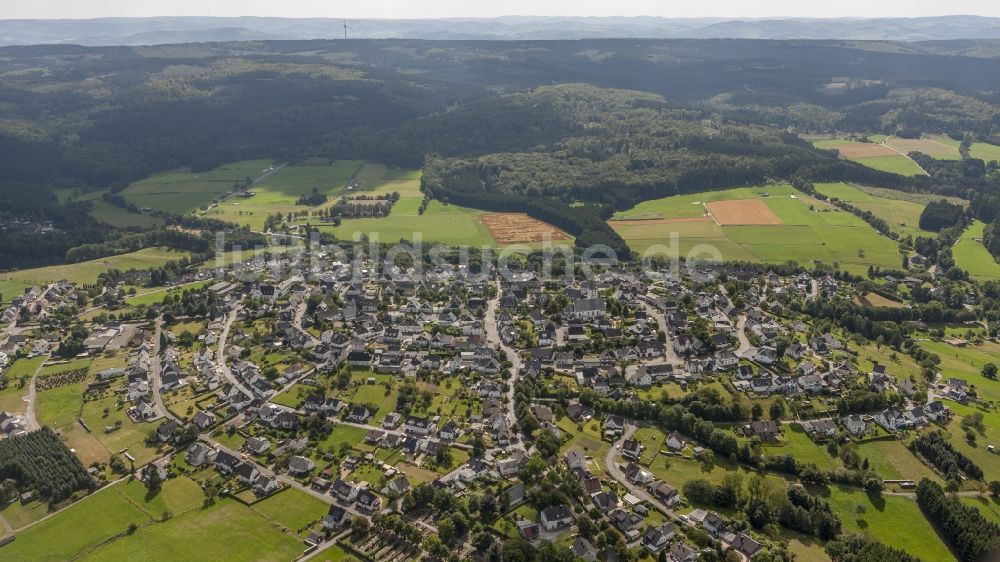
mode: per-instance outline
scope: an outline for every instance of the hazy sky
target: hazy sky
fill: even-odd
[[[381,18],[485,17],[513,15],[637,16],[696,17],[701,16],[726,17],[804,16],[809,17],[874,16],[910,17],[936,15],[966,14],[1000,16],[1000,0],[953,0],[946,2],[923,0],[847,0],[825,1],[790,0],[705,0],[694,2],[687,0],[628,0],[624,1],[594,0],[366,0],[355,1],[335,0],[42,0],[0,0],[0,18],[84,18],[118,16],[184,15]]]

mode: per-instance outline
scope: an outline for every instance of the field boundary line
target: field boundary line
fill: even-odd
[[[922,171],[925,176],[929,176],[929,173],[920,166],[917,162],[907,155],[885,143],[894,136],[891,135],[886,137],[887,138],[882,141],[881,145],[906,158],[912,162]]]

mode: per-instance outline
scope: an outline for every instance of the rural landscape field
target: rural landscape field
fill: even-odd
[[[332,6],[305,1],[220,7],[181,0],[156,10],[218,12],[219,16],[149,16],[143,2],[0,4],[0,561],[299,562],[986,562],[1000,560],[1000,17],[991,6],[845,3],[797,7],[809,17],[774,17],[765,1],[724,7],[750,16],[680,17],[713,9],[709,4],[670,6],[670,17],[631,15],[643,6],[534,3],[529,11],[579,12],[556,16],[464,17],[487,7],[441,1]],[[308,3],[330,17],[292,17]],[[966,10],[979,15],[939,17],[938,10]]]

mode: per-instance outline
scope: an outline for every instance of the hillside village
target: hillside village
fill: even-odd
[[[772,473],[789,475],[788,498],[836,523],[802,524],[779,511],[774,523],[829,540],[839,536],[842,522],[802,487],[838,483],[870,497],[913,490],[916,478],[883,473],[857,451],[868,443],[919,441],[949,430],[956,403],[964,412],[977,402],[976,381],[936,374],[928,380],[911,360],[898,359],[908,348],[870,340],[829,319],[809,315],[809,304],[856,299],[859,283],[849,277],[737,266],[699,266],[672,272],[603,265],[590,277],[546,278],[527,262],[500,276],[491,263],[477,271],[464,267],[362,269],[324,259],[305,271],[296,253],[259,256],[236,266],[185,274],[170,283],[177,286],[137,317],[116,320],[103,313],[83,322],[65,316],[82,292],[66,281],[27,290],[4,311],[7,336],[0,347],[5,363],[45,359],[19,383],[29,391],[26,410],[0,413],[0,429],[9,439],[41,428],[39,405],[29,401],[51,388],[79,386],[78,400],[104,408],[97,424],[80,415],[59,432],[75,452],[77,424],[109,451],[94,458],[87,471],[98,487],[126,476],[152,488],[176,478],[193,478],[208,497],[231,496],[251,505],[292,489],[329,507],[297,531],[306,553],[340,543],[360,556],[380,560],[443,556],[478,557],[518,539],[587,560],[780,560],[789,553],[771,527],[749,523],[737,504],[718,499],[729,485],[741,497],[742,475],[715,480],[712,471],[745,466],[747,483]],[[971,492],[983,472],[937,465],[916,447],[927,473]],[[126,279],[105,286],[89,305],[111,312],[128,301]],[[115,435],[136,433],[129,446],[112,450]],[[59,321],[73,328],[60,336]]]

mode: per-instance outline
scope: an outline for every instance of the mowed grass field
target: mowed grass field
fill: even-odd
[[[189,255],[188,253],[163,247],[147,248],[134,252],[101,258],[83,262],[30,269],[0,274],[0,282],[15,282],[39,284],[45,284],[64,279],[79,285],[95,283],[99,274],[113,268],[121,270],[136,269],[142,270],[162,266],[168,262],[178,260]]]
[[[380,177],[385,170],[385,166],[352,160],[343,160],[321,165],[288,165],[267,176],[248,190],[254,193],[253,197],[231,197],[207,211],[204,216],[250,226],[254,230],[261,230],[268,215],[276,213],[293,213],[319,208],[295,204],[300,196],[312,194],[313,189],[329,198],[334,198],[344,193],[349,181],[357,175],[369,184],[373,182],[373,177]]]
[[[954,561],[955,557],[951,553],[921,511],[915,500],[899,496],[885,496],[873,503],[863,490],[833,486],[820,492],[820,496],[829,502],[833,511],[842,520],[844,532],[867,533],[890,546],[901,549],[924,560],[942,561]],[[864,507],[864,512],[858,515],[858,506]]]
[[[863,165],[871,168],[877,170],[893,173],[904,176],[911,176],[924,175],[924,170],[911,159],[902,155],[893,155],[889,156],[882,156],[861,158],[853,159]]]
[[[162,522],[144,527],[131,534],[100,547],[81,559],[89,561],[136,561],[163,562],[196,560],[235,561],[253,560],[278,562],[296,559],[304,548],[300,538],[284,533],[274,524],[261,515],[231,499],[222,499],[209,508],[191,511]]]
[[[101,491],[65,509],[22,532],[18,533],[15,541],[3,547],[3,559],[8,560],[18,560],[44,562],[48,561],[57,562],[69,560],[102,542],[127,531],[129,524],[143,525],[152,521],[151,515],[130,502],[122,491],[125,485],[119,484]]]
[[[131,184],[120,193],[123,198],[141,208],[145,207],[162,210],[176,214],[185,214],[210,204],[221,195],[232,190],[234,183],[259,177],[272,162],[266,160],[254,160],[226,164],[207,172],[194,172],[182,170],[158,174]]]
[[[17,539],[3,549],[3,560],[59,561],[75,559],[92,560],[135,560],[162,561],[207,560],[292,560],[301,553],[301,538],[282,532],[277,523],[234,500],[222,499],[209,508],[202,509],[203,492],[195,481],[184,476],[165,481],[159,494],[147,501],[143,485],[136,481],[115,484],[88,497],[17,534]],[[289,516],[296,516],[299,510],[297,505],[286,506]],[[126,533],[131,523],[139,527],[133,534]],[[164,512],[169,512],[171,517],[161,522]]]
[[[770,185],[758,187],[746,187],[668,197],[645,202],[613,216],[609,223],[629,244],[632,249],[641,253],[648,251],[670,256],[776,263],[791,261],[807,264],[812,262],[839,263],[841,267],[855,273],[864,273],[869,265],[898,266],[901,261],[895,242],[879,234],[861,219],[798,191],[789,185]],[[759,199],[782,221],[780,225],[720,225],[706,215],[704,204],[709,201]]]
[[[843,183],[822,183],[814,185],[817,191],[831,198],[835,198],[871,213],[887,222],[895,233],[903,235],[934,237],[938,234],[920,229],[919,224],[920,216],[926,206],[927,201],[921,202],[914,197],[904,198],[905,196],[918,194],[907,194],[900,192],[899,197],[895,197],[891,190],[882,189],[877,191],[871,191]]]
[[[984,233],[985,223],[975,220],[966,230],[952,249],[952,253],[957,266],[966,271],[973,277],[980,280],[1000,279],[1000,265],[993,257],[981,242]]]

